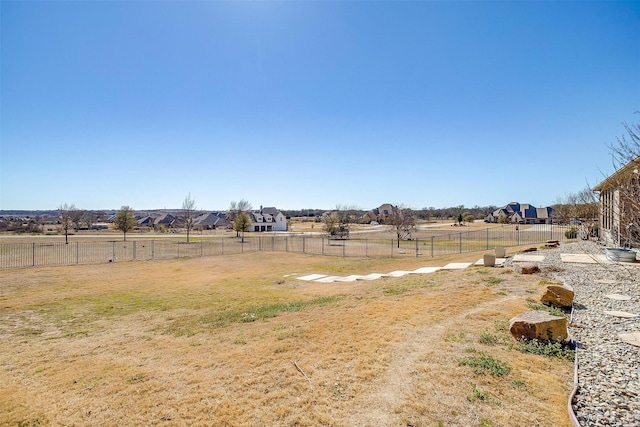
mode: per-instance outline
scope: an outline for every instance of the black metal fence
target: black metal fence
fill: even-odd
[[[422,231],[419,238],[411,240],[353,238],[345,240],[329,240],[323,236],[263,235],[253,234],[239,238],[222,237],[201,239],[189,242],[165,239],[118,241],[77,241],[66,244],[62,242],[0,243],[0,268],[17,268],[45,266],[102,263],[141,260],[170,259],[185,257],[208,257],[262,251],[303,253],[329,256],[386,258],[393,257],[433,257],[451,254],[488,250],[494,248],[535,244],[551,240],[565,241],[565,228],[551,225],[510,225],[501,227],[458,231],[447,233]]]

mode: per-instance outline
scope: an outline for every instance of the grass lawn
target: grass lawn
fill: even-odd
[[[537,298],[542,287],[539,276],[518,276],[510,270],[473,267],[463,270],[350,283],[324,284],[295,281],[292,274],[361,274],[477,260],[481,253],[426,259],[359,259],[262,252],[222,257],[5,270],[0,274],[0,425],[82,425],[253,426],[257,425],[338,426],[570,426],[566,408],[574,368],[570,361],[521,353],[508,333],[508,320]]]

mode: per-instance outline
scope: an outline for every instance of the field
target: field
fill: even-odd
[[[540,292],[539,276],[518,276],[510,270],[473,267],[464,270],[343,284],[319,284],[293,280],[292,273],[363,274],[444,264],[453,261],[476,261],[482,253],[423,259],[410,258],[392,259],[335,258],[293,253],[258,252],[221,257],[2,270],[0,277],[0,425],[81,425],[252,426],[256,425],[335,426],[570,426],[566,408],[572,380],[572,362],[518,352],[507,331],[509,318],[525,310]]]

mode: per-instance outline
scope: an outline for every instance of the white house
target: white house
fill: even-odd
[[[250,212],[250,216],[251,222],[250,231],[256,232],[287,231],[288,228],[286,216],[274,207],[261,207],[260,210]]]

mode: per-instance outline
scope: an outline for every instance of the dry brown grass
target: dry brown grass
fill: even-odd
[[[328,258],[295,254],[257,253],[225,257],[2,271],[0,278],[0,363],[0,425],[198,425],[471,426],[569,426],[566,408],[572,373],[572,363],[524,354],[512,349],[504,326],[510,317],[526,309],[526,298],[539,291],[536,276],[518,276],[508,270],[478,268],[357,283],[323,284],[296,281],[284,275],[310,273],[368,274],[479,258],[478,254],[434,259],[371,260]],[[471,368],[459,364],[461,358],[482,353],[509,364],[511,371],[504,377],[474,374]],[[482,344],[479,339],[482,333],[497,337],[496,345]]]

